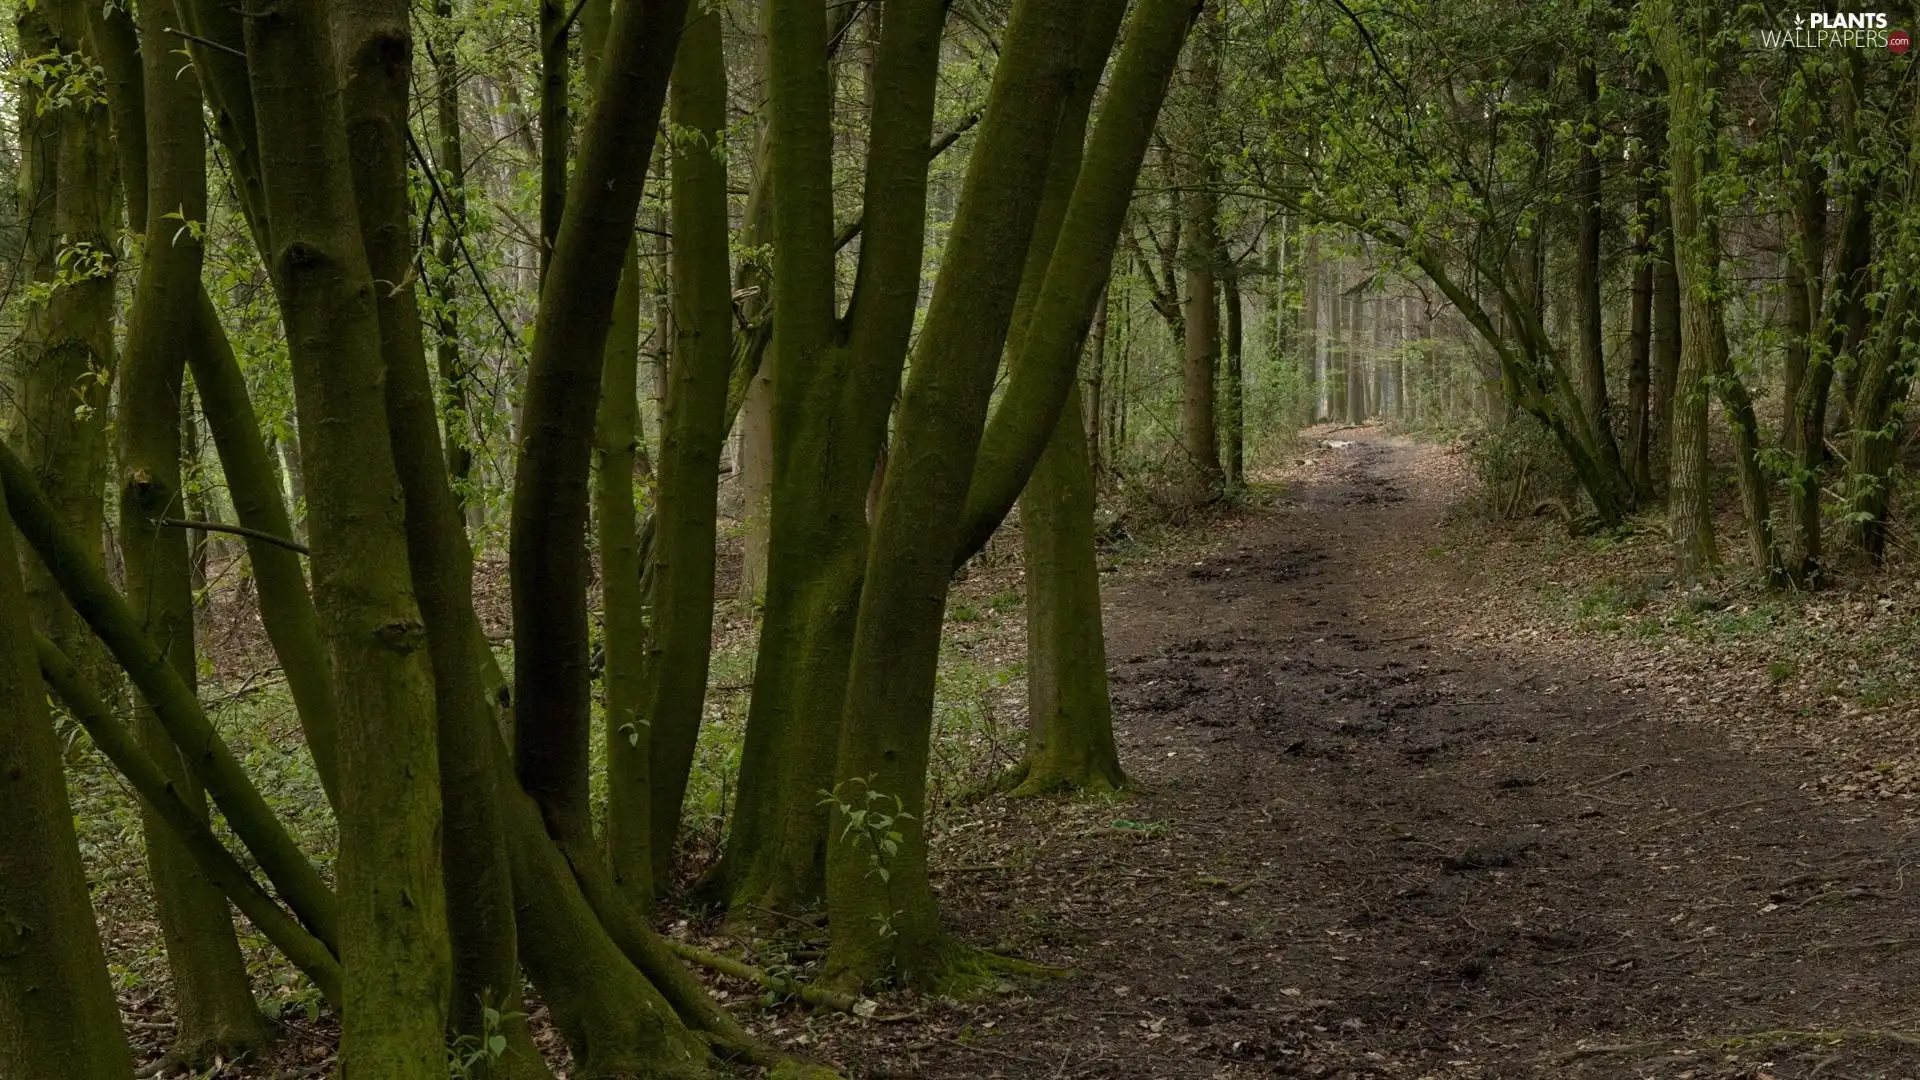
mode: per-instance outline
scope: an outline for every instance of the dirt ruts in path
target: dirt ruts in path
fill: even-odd
[[[1689,1080],[1920,1078],[1920,961],[1909,870],[1920,879],[1920,843],[1873,807],[1817,804],[1801,794],[1804,764],[1736,750],[1604,672],[1508,659],[1459,647],[1427,626],[1420,600],[1461,577],[1435,557],[1448,490],[1431,466],[1441,451],[1361,431],[1336,434],[1277,507],[1254,514],[1199,562],[1124,575],[1107,588],[1107,625],[1121,740],[1140,797],[1111,804],[987,804],[972,824],[1002,861],[942,872],[943,905],[958,932],[1077,972],[966,1005],[921,1004],[907,1021],[834,1032],[827,1046],[860,1076],[963,1077],[1635,1077]]]

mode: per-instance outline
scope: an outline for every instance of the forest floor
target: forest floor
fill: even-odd
[[[1920,855],[1904,764],[1861,766],[1880,786],[1848,779],[1860,750],[1806,733],[1834,717],[1782,699],[1780,663],[1736,666],[1727,650],[1669,651],[1668,636],[1603,634],[1541,614],[1555,567],[1523,589],[1508,539],[1448,519],[1470,482],[1460,455],[1369,429],[1311,432],[1313,450],[1285,472],[1277,501],[1228,520],[1190,559],[1120,570],[1105,589],[1118,735],[1137,794],[1123,801],[982,801],[949,826],[940,849],[943,912],[960,937],[1073,971],[1062,978],[1005,985],[982,1001],[882,1001],[882,1023],[791,1015],[760,1028],[866,1077],[982,1078],[1153,1077],[1660,1078],[1664,1080],[1887,1080],[1920,1076],[1920,954],[1904,872]]]

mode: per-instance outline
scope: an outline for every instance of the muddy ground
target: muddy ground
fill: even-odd
[[[1482,647],[1447,631],[1445,611],[1471,597],[1472,568],[1445,554],[1441,513],[1457,496],[1458,471],[1435,467],[1443,451],[1361,430],[1330,435],[1351,445],[1315,450],[1277,504],[1225,528],[1213,554],[1187,564],[1119,574],[1107,586],[1107,627],[1120,739],[1139,796],[1112,804],[983,803],[944,846],[943,907],[959,935],[1075,972],[964,1004],[886,1000],[880,1023],[788,1018],[757,1025],[867,1077],[1154,1077],[1661,1078],[1667,1080],[1920,1078],[1920,963],[1905,876],[1920,847],[1890,805],[1824,802],[1802,757],[1736,747],[1640,677]]]

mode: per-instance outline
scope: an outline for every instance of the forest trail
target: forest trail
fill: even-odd
[[[1125,572],[1107,586],[1107,627],[1122,754],[1142,796],[1109,805],[985,805],[977,823],[1005,864],[947,867],[942,905],[958,931],[1077,972],[968,1006],[926,1006],[916,1021],[837,1031],[827,1042],[862,1077],[1552,1077],[1711,1080],[1910,1078],[1920,1074],[1920,956],[1905,875],[1920,846],[1891,811],[1857,803],[1821,803],[1802,793],[1805,763],[1732,748],[1706,726],[1686,724],[1630,679],[1487,654],[1435,630],[1430,596],[1459,595],[1462,570],[1444,552],[1442,510],[1459,492],[1443,450],[1360,429],[1331,434],[1274,506],[1251,514],[1198,563]]]

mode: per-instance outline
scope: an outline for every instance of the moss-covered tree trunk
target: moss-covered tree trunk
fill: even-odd
[[[16,19],[24,85],[17,99],[20,146],[18,200],[22,238],[16,295],[25,297],[5,400],[9,436],[53,503],[96,561],[104,559],[104,491],[107,481],[109,394],[117,363],[114,320],[119,195],[109,112],[105,104],[68,86],[73,68],[94,63],[85,46],[86,6],[78,0],[18,5]],[[41,567],[25,568],[26,598],[35,624],[90,673],[106,697],[117,698],[119,680],[105,654]]]
[[[1213,164],[1212,132],[1219,101],[1220,74],[1218,49],[1223,24],[1213,16],[1190,41],[1186,83],[1190,96],[1183,125],[1182,168],[1182,260],[1185,276],[1181,379],[1181,415],[1180,442],[1189,497],[1203,502],[1217,495],[1222,483],[1216,403],[1220,345],[1220,299],[1218,281],[1221,259],[1217,174]]]
[[[410,45],[408,7],[385,0],[354,0],[336,5],[332,22],[344,80],[341,106],[350,143],[357,148],[351,172],[355,213],[370,273],[378,280],[408,284],[380,289],[375,303],[384,379],[384,418],[405,508],[406,568],[421,614],[433,680],[438,792],[442,814],[441,863],[452,962],[447,1014],[452,1035],[478,1041],[497,1033],[508,1040],[489,1076],[534,1078],[548,1075],[522,1016],[511,885],[499,793],[488,744],[497,737],[475,643],[483,639],[472,605],[472,562],[460,509],[436,425],[440,401],[428,373],[417,294],[407,276],[414,261],[414,234],[409,222],[407,124]],[[483,1018],[485,1009],[498,1009],[503,1019],[490,1028]]]
[[[50,690],[85,729],[101,752],[120,771],[141,800],[143,812],[149,812],[179,838],[197,866],[286,957],[310,978],[326,999],[337,1006],[341,1000],[341,972],[338,959],[322,941],[290,915],[254,879],[214,833],[203,806],[189,801],[180,785],[142,748],[133,732],[127,729],[74,665],[43,635],[34,635],[39,666]]]
[[[769,74],[768,163],[773,172],[774,324],[769,360],[773,369],[773,469],[766,594],[737,805],[720,876],[734,916],[750,920],[819,899],[827,818],[818,792],[830,787],[867,546],[866,498],[913,324],[924,241],[927,163],[944,7],[933,0],[910,0],[885,9],[873,77],[876,90],[868,142],[862,248],[847,319],[835,320],[831,104],[826,6],[818,0],[769,0],[766,10]]]
[[[174,78],[177,61],[151,49],[144,59],[148,202],[174,209],[149,224],[125,350],[118,426],[119,510],[128,602],[142,620],[142,628],[190,689],[195,684],[194,600],[187,532],[158,524],[160,519],[186,517],[182,470],[182,401],[187,355],[200,345],[197,318],[203,250],[199,229],[207,212],[200,97],[195,81]],[[150,808],[144,808],[147,860],[171,974],[178,1025],[168,1061],[195,1068],[254,1049],[266,1042],[271,1030],[254,1003],[226,898],[188,853],[182,842]],[[147,753],[170,777],[197,813],[205,814],[204,798],[159,719],[144,704],[138,711],[139,740]],[[163,39],[172,14],[163,4],[147,4],[139,10],[142,34],[150,41]]]
[[[587,610],[589,478],[596,416],[621,262],[632,245],[636,215],[686,11],[685,0],[615,6],[590,112],[579,134],[579,151],[543,284],[522,408],[510,537],[514,630],[515,765],[524,788],[539,804],[551,833],[580,860],[594,849],[588,794],[590,684]]]
[[[650,571],[652,631],[644,706],[651,721],[652,856],[657,883],[667,884],[705,698],[712,637],[718,461],[726,435],[729,378],[733,364],[732,302],[725,158],[721,141],[727,126],[727,85],[721,13],[709,8],[689,20],[670,91],[670,122],[679,133],[672,168],[674,349],[664,407],[659,460],[659,501]]]
[[[1079,391],[1073,389],[1055,437],[1037,465],[1020,502],[1027,601],[1028,662],[1027,673],[1028,734],[1023,779],[1014,794],[1041,794],[1057,790],[1112,791],[1126,786],[1114,739],[1104,643],[1094,529],[1095,491],[1086,438],[1079,414]]]
[[[0,1074],[12,1080],[130,1080],[133,1070],[95,924],[62,772],[60,753],[38,669],[20,565],[4,496],[0,494],[0,819],[8,823],[8,841],[0,847]]]
[[[1054,434],[1027,484],[1020,503],[1027,600],[1029,721],[1026,756],[1013,775],[1020,795],[1064,789],[1114,790],[1124,784],[1113,743],[1094,533],[1094,474],[1077,377],[1072,382]],[[1053,262],[1082,171],[1090,109],[1125,11],[1122,4],[1097,4],[1087,14],[1075,62],[1076,74],[1063,107],[1043,198],[1025,260],[1009,333],[1009,340],[1022,343],[1033,331],[1032,318]],[[1096,331],[1092,345],[1097,366],[1101,335]]]
[[[4,486],[14,525],[95,635],[100,638],[164,726],[197,779],[219,807],[233,833],[241,839],[287,904],[313,933],[331,947],[337,947],[339,921],[333,894],[293,841],[209,721],[195,694],[143,630],[140,622],[38,486],[25,464],[0,440],[0,486]]]
[[[1705,184],[1714,162],[1713,64],[1673,19],[1675,3],[1658,0],[1653,17],[1667,17],[1654,34],[1654,49],[1668,80],[1670,197],[1676,266],[1683,326],[1678,393],[1686,396],[1675,419],[1676,452],[1671,474],[1670,520],[1680,572],[1690,576],[1713,559],[1705,470],[1706,445],[1705,412],[1709,387],[1720,397],[1735,440],[1736,466],[1755,568],[1770,581],[1784,573],[1773,537],[1767,477],[1761,468],[1758,425],[1751,399],[1732,366],[1727,343],[1719,269],[1719,241],[1715,210]],[[1702,17],[1690,13],[1685,21],[1697,27]]]
[[[1914,224],[1915,207],[1920,206],[1920,146],[1910,145],[1901,186],[1882,185],[1901,202],[1900,224],[1886,240],[1881,279],[1888,283],[1885,307],[1869,341],[1864,343],[1853,421],[1853,436],[1847,481],[1849,509],[1847,539],[1858,551],[1877,562],[1883,558],[1891,524],[1893,477],[1913,373],[1920,364],[1920,314],[1916,313],[1915,282],[1920,270],[1920,228]],[[1864,266],[1834,291],[1846,291],[1851,302],[1864,287]],[[1909,121],[1909,133],[1920,132],[1920,101]]]
[[[643,283],[637,242],[629,244],[621,262],[601,375],[602,386],[594,433],[593,517],[600,564],[602,612],[601,640],[604,656],[602,683],[607,758],[605,844],[611,869],[628,898],[643,907],[650,905],[655,888],[651,850],[651,779],[645,685],[650,633],[644,572],[646,561],[634,488],[644,460],[639,383]],[[592,84],[602,71],[613,9],[609,0],[593,0],[581,9],[584,71]]]
[[[1634,258],[1629,290],[1627,339],[1628,393],[1626,428],[1627,473],[1639,502],[1646,503],[1655,496],[1651,455],[1654,427],[1650,413],[1652,388],[1652,328],[1653,284],[1652,245],[1647,235],[1636,235],[1632,249]],[[1635,184],[1635,211],[1646,223],[1641,229],[1650,230],[1658,205],[1658,187],[1644,169]]]
[[[281,467],[266,444],[242,372],[210,296],[201,288],[191,303],[194,337],[185,354],[240,525],[274,537],[297,537],[283,492]],[[329,802],[338,806],[338,717],[333,695],[332,672],[300,555],[286,546],[248,536],[247,549],[263,627],[285,676],[307,744]]]
[[[1059,232],[1046,263],[1045,276],[1008,364],[1007,383],[980,444],[954,558],[956,568],[983,548],[1023,490],[1039,458],[1051,441],[1078,369],[1078,357],[1107,280],[1138,175],[1184,41],[1200,6],[1193,0],[1153,0],[1138,7],[1132,19]],[[1118,455],[1125,444],[1123,424],[1110,454]]]
[[[1617,487],[1630,499],[1634,490],[1625,468],[1614,430],[1614,415],[1605,366],[1601,285],[1604,275],[1602,244],[1605,225],[1601,160],[1587,136],[1582,138],[1576,156],[1574,183],[1576,238],[1573,273],[1578,341],[1580,403],[1590,429],[1588,435],[1600,465],[1609,473]],[[1588,122],[1598,138],[1600,93],[1596,65],[1589,55],[1577,61],[1576,82]]]
[[[635,243],[622,260],[602,376],[602,391],[595,424],[593,514],[600,560],[604,664],[602,682],[607,754],[605,843],[610,865],[622,889],[635,903],[650,904],[655,888],[652,853],[652,801],[649,726],[652,720],[645,707],[645,685],[650,634],[638,509],[634,491],[639,463],[640,424],[639,393],[641,278]]]
[[[288,340],[308,479],[316,606],[333,660],[340,720],[340,839],[341,955],[345,971],[341,1066],[348,1076],[436,1079],[446,1076],[443,1039],[450,964],[439,848],[441,821],[433,685],[423,624],[410,579],[402,493],[387,430],[380,298],[395,289],[376,285],[367,252],[383,238],[363,235],[358,214],[341,79],[383,81],[410,61],[404,20],[371,42],[353,41],[343,72],[329,7],[314,0],[297,0],[251,15],[244,27],[265,203],[272,226],[271,269]]]
[[[955,956],[942,930],[927,873],[924,816],[928,746],[941,624],[964,502],[1017,295],[1018,280],[1001,269],[1027,254],[1040,209],[1062,105],[1080,70],[1076,51],[1092,4],[1084,0],[1022,0],[1013,10],[940,272],[901,400],[860,600],[832,791],[839,806],[829,827],[828,894],[831,934],[828,977],[857,985],[889,973],[909,985],[936,986],[953,973]],[[872,813],[894,810],[891,828],[875,828]]]

